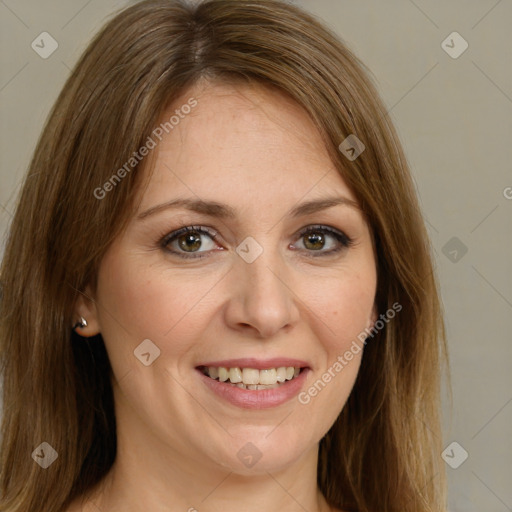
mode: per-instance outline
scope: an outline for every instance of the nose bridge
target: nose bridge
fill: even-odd
[[[282,281],[278,276],[283,273],[283,265],[278,261],[278,257],[273,249],[267,249],[251,263],[245,262],[238,262],[240,269],[241,278],[248,289],[243,290],[248,297],[255,297],[266,296],[270,299],[270,295],[276,295],[283,299],[285,295],[283,288],[284,286]],[[274,300],[279,297],[274,296]]]
[[[261,244],[249,237],[238,246],[237,251],[239,257],[236,262],[233,276],[235,283],[231,297],[233,305],[231,320],[237,323],[251,326],[265,336],[269,336],[286,326],[295,322],[298,317],[298,312],[290,286],[286,281],[289,277],[286,265],[274,244],[269,241],[271,237],[267,237]]]

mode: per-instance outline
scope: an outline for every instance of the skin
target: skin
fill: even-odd
[[[206,387],[195,369],[201,362],[241,357],[293,357],[307,361],[311,369],[303,389],[309,388],[346,351],[361,332],[375,321],[376,266],[370,231],[359,209],[345,203],[294,219],[287,213],[301,202],[339,195],[356,202],[354,195],[336,171],[311,120],[299,106],[278,92],[259,87],[199,83],[179,98],[163,119],[193,96],[199,103],[157,146],[154,172],[142,193],[140,207],[123,233],[115,240],[102,261],[94,293],[89,289],[76,305],[76,314],[87,318],[88,326],[78,331],[85,337],[102,332],[113,370],[118,452],[112,471],[90,495],[83,510],[136,511],[294,511],[325,512],[331,510],[316,486],[318,444],[343,408],[357,376],[362,350],[305,406],[296,397],[281,406],[258,410],[241,409],[219,398]],[[189,225],[205,227],[218,232],[217,240],[200,233],[202,259],[184,259],[164,249],[160,242],[165,235]],[[221,219],[179,208],[163,210],[140,219],[137,215],[178,197],[223,202],[236,210],[235,219]],[[305,227],[322,224],[344,233],[354,241],[348,249],[327,233],[319,248],[298,233]],[[263,253],[249,265],[234,249],[249,235],[263,248]],[[147,367],[134,356],[135,348],[147,338],[160,349],[160,356]],[[236,453],[250,441],[263,456],[252,468],[246,468]],[[189,255],[174,241],[170,248]],[[338,246],[340,252],[326,254]],[[75,502],[73,511],[83,508]]]

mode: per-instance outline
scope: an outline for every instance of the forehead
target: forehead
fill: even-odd
[[[310,199],[338,192],[355,201],[355,198],[339,174],[329,156],[317,129],[303,108],[283,93],[263,86],[234,84],[209,84],[201,83],[188,90],[162,114],[162,123],[181,112],[179,121],[157,146],[152,175],[142,201],[141,208],[176,197],[191,196],[222,201],[236,206],[246,206],[248,201],[258,201],[261,206],[277,205],[286,198],[291,202],[299,200],[306,195]],[[180,108],[192,101],[198,102],[192,110]]]

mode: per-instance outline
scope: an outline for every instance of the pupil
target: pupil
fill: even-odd
[[[314,250],[317,250],[322,248],[324,244],[324,236],[321,234],[310,234],[306,236],[306,241],[305,246]],[[307,246],[310,245],[310,247]]]
[[[200,237],[196,234],[187,234],[179,237],[179,243],[180,247],[186,251],[191,252],[200,248],[201,246],[201,242]]]

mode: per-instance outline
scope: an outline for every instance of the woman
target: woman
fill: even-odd
[[[319,22],[294,6],[274,0],[210,0],[194,5],[175,0],[145,0],[121,12],[102,29],[80,59],[57,101],[41,137],[24,184],[2,264],[1,342],[3,370],[3,431],[1,463],[2,511],[246,510],[371,511],[444,511],[444,481],[438,408],[439,369],[444,353],[444,330],[427,237],[404,155],[386,112],[361,63]]]

